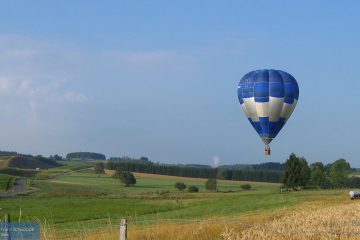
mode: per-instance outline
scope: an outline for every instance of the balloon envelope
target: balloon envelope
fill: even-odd
[[[275,138],[291,115],[297,103],[299,96],[299,88],[297,82],[293,76],[286,72],[280,70],[264,69],[262,70],[258,70],[247,73],[240,81],[238,87],[238,98],[241,106],[245,114],[265,144],[268,144]]]

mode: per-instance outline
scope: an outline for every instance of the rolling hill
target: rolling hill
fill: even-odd
[[[0,162],[0,169],[9,168],[31,169],[35,169],[38,168],[43,169],[47,169],[57,167],[62,165],[50,159],[42,157],[30,157],[18,156],[14,156]]]

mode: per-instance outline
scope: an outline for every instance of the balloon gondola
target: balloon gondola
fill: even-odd
[[[270,155],[271,152],[269,144],[276,137],[291,115],[295,108],[299,97],[299,88],[296,79],[288,73],[280,70],[266,69],[262,69],[249,72],[243,76],[238,85],[238,97],[241,107],[251,124],[255,129],[261,138],[265,145],[265,155]]]

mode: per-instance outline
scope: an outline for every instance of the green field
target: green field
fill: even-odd
[[[251,183],[253,190],[245,191],[240,188],[241,182],[229,181],[218,181],[219,192],[207,192],[204,187],[204,180],[188,179],[184,181],[187,185],[197,185],[200,189],[199,193],[180,192],[174,188],[174,183],[178,180],[171,178],[159,178],[152,176],[137,176],[137,184],[133,187],[124,187],[118,180],[106,175],[99,176],[89,170],[84,172],[75,172],[68,175],[61,175],[52,179],[40,180],[31,180],[31,186],[36,189],[32,194],[0,200],[1,207],[3,213],[11,213],[12,219],[31,220],[37,220],[48,223],[60,231],[69,231],[84,228],[98,228],[106,224],[110,221],[117,222],[121,217],[126,217],[131,221],[149,219],[178,219],[184,221],[195,219],[206,219],[220,217],[226,217],[230,218],[250,214],[262,213],[267,210],[289,208],[302,204],[305,200],[315,201],[330,197],[336,201],[346,201],[345,191],[305,191],[294,193],[280,193],[278,184],[260,183]]]
[[[7,191],[13,184],[15,180],[15,177],[10,175],[4,174],[0,174],[0,192]]]
[[[234,215],[242,212],[286,206],[294,204],[298,200],[287,194],[280,194],[276,185],[260,184],[253,184],[253,191],[241,191],[240,184],[220,182],[218,190],[226,192],[211,193],[204,190],[204,182],[193,180],[184,181],[189,185],[197,185],[200,189],[200,193],[194,193],[180,192],[174,188],[175,180],[168,180],[137,177],[137,184],[133,187],[124,187],[118,180],[106,175],[99,177],[95,173],[88,172],[86,173],[77,173],[48,180],[33,180],[31,185],[38,190],[30,195],[1,200],[1,206],[4,212],[10,213],[14,218],[18,218],[20,209],[23,219],[32,218],[46,219],[57,225],[72,225],[71,222],[83,221],[97,219],[101,220],[109,218],[114,219],[124,216],[139,219],[159,217],[186,218],[204,218],[215,215]]]

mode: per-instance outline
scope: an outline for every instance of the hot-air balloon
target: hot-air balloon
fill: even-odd
[[[265,145],[265,155],[270,155],[270,143],[277,135],[283,127],[293,112],[297,103],[299,95],[299,88],[296,79],[291,75],[285,71],[269,69],[262,69],[249,72],[243,76],[238,85],[238,99],[242,109],[253,127],[261,138]]]

